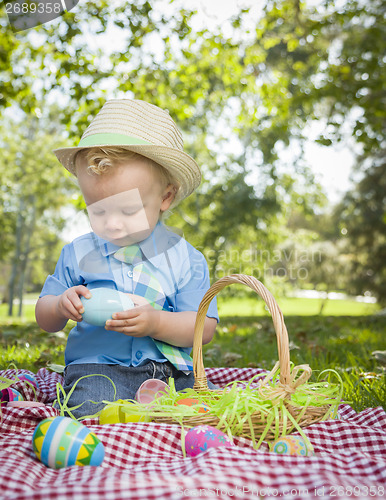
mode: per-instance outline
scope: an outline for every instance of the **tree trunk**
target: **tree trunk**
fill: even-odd
[[[9,298],[8,302],[9,304],[8,313],[9,317],[13,315],[13,302],[15,294],[16,284],[19,272],[22,242],[22,236],[24,224],[24,212],[25,206],[23,197],[21,197],[19,203],[19,208],[16,226],[16,236],[15,253],[14,258],[12,264],[12,269],[10,278],[9,283]]]
[[[328,297],[329,293],[329,291],[326,291],[326,293],[325,298],[322,299],[320,309],[318,315],[322,315],[322,313],[329,299]]]
[[[219,248],[217,249],[216,250],[213,262],[212,263],[210,271],[210,275],[213,281],[214,280],[217,274],[217,268],[219,260],[220,253],[224,247],[225,245],[226,240],[224,239],[225,240],[221,243]]]
[[[35,223],[36,206],[35,205],[35,199],[32,195],[31,200],[31,214],[29,218],[28,224],[28,228],[26,232],[26,239],[23,251],[21,254],[20,263],[18,290],[19,305],[18,316],[20,317],[22,316],[24,288],[26,272],[28,263],[31,245],[31,236],[33,235]]]

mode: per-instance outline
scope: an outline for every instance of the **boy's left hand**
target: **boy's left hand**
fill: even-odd
[[[107,321],[105,325],[106,330],[109,330],[123,333],[130,336],[137,337],[152,336],[157,332],[160,321],[160,314],[162,311],[154,309],[149,303],[145,305],[141,305],[125,311],[118,312],[113,314],[113,319]]]

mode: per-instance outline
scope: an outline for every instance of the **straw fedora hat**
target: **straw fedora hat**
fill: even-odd
[[[168,170],[180,186],[173,203],[174,206],[189,195],[199,186],[201,179],[200,169],[194,159],[184,152],[182,135],[168,112],[156,106],[140,100],[116,99],[107,101],[85,131],[77,147],[62,148],[54,150],[55,155],[65,168],[76,176],[74,162],[77,152],[94,147],[118,146],[134,152],[153,160]]]

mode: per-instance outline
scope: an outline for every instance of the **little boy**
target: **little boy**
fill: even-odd
[[[80,237],[64,247],[53,275],[48,276],[36,306],[36,319],[40,327],[50,333],[63,329],[69,319],[78,322],[69,334],[65,354],[64,390],[68,394],[75,386],[68,403],[75,417],[93,414],[103,408],[102,400],[113,401],[114,391],[109,378],[114,382],[117,391],[115,399],[133,399],[138,388],[147,378],[157,378],[166,381],[173,376],[177,391],[192,386],[194,381],[189,353],[192,345],[196,314],[200,301],[210,285],[207,265],[203,255],[182,238],[168,230],[160,221],[162,214],[194,191],[200,183],[200,171],[195,161],[183,151],[182,136],[167,111],[139,100],[113,100],[107,102],[86,130],[78,147],[58,149],[54,152],[63,166],[76,176],[86,203],[93,232]],[[94,288],[109,288],[129,294],[135,304],[134,308],[117,313],[102,326],[94,326],[82,320],[84,310],[80,297],[90,298]],[[205,321],[203,342],[208,343],[212,339],[218,319],[216,303],[212,300]],[[96,374],[105,376],[83,377]]]

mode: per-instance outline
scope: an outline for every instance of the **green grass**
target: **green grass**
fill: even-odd
[[[231,316],[254,316],[269,315],[264,302],[256,296],[242,298],[230,298],[224,299],[220,297],[217,299],[220,318]],[[355,300],[328,300],[326,303],[322,313],[323,316],[360,316],[373,314],[379,310],[378,304],[356,302]],[[291,298],[282,298],[278,297],[276,300],[284,316],[290,315],[303,316],[315,315],[319,314],[322,302],[322,299]]]
[[[30,321],[35,321],[35,306],[31,304],[28,304],[23,306],[23,314],[22,318],[25,320]],[[8,304],[0,304],[0,324],[8,318],[9,320],[8,313]],[[14,319],[17,316],[18,312],[18,306],[19,305],[15,304],[13,310],[13,315]]]
[[[220,318],[232,316],[255,316],[270,315],[263,300],[254,295],[242,298],[224,298],[220,296],[217,300]],[[322,316],[360,316],[375,314],[380,308],[378,304],[356,302],[355,300],[328,300],[323,310]],[[285,316],[289,315],[304,316],[315,315],[319,314],[320,308],[322,303],[322,299],[293,298],[282,298],[278,297],[277,300],[279,306]],[[27,320],[34,321],[35,317],[34,310],[34,305],[30,304],[23,305],[23,319]],[[8,304],[0,304],[0,318],[7,318],[8,310]],[[14,305],[14,315],[17,314],[18,306]],[[36,296],[32,295],[27,297],[31,299],[36,299]]]
[[[344,301],[329,301],[322,316],[314,315],[320,304],[311,299],[279,299],[278,302],[283,311],[289,335],[291,361],[296,364],[310,364],[315,376],[321,371],[328,368],[336,370],[344,380],[344,397],[357,412],[368,407],[383,406],[386,410],[386,381],[385,368],[381,361],[372,355],[372,351],[386,351],[386,316],[369,315],[370,311],[375,309],[372,304],[351,303],[347,304],[348,316],[338,315],[342,314]],[[261,299],[252,298],[219,300],[219,306],[221,321],[212,342],[203,349],[205,366],[260,367],[271,370],[277,359],[277,342],[271,319]],[[69,323],[63,332],[49,334],[39,329],[34,319],[34,306],[29,305],[25,307],[26,319],[6,318],[0,320],[0,370],[13,363],[20,368],[27,368],[34,372],[50,363],[64,364],[64,351],[67,335],[73,324]],[[3,311],[4,304],[0,308],[0,318],[4,318]],[[330,303],[333,309],[331,313],[327,307]],[[298,315],[293,315],[290,311],[296,311]],[[363,312],[358,316],[361,307]]]
[[[382,316],[286,316],[285,321],[289,336],[291,361],[296,365],[308,363],[316,375],[327,368],[338,371],[344,381],[344,398],[358,411],[368,407],[383,406],[386,410],[386,378],[385,367],[373,356],[372,351],[386,351],[386,318]],[[262,367],[271,370],[278,358],[276,336],[270,316],[250,317],[233,316],[222,319],[212,342],[203,348],[205,367],[214,366]]]
[[[64,364],[64,351],[68,332],[71,327],[70,323],[66,326],[66,332],[48,333],[41,330],[35,322],[24,319],[15,319],[10,318],[0,321],[0,369],[6,369],[10,364],[14,364],[19,368],[23,368],[28,369],[34,372],[50,363]]]

